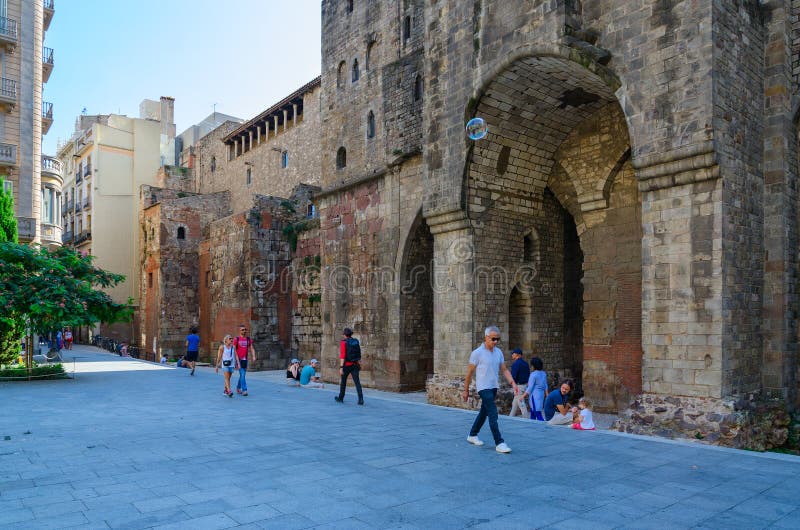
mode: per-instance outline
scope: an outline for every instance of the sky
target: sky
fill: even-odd
[[[216,103],[216,111],[246,119],[253,117],[320,74],[320,0],[55,0],[55,13],[43,45],[54,49],[54,70],[44,88],[43,100],[53,102],[54,122],[43,142],[43,153],[55,157],[58,141],[64,142],[73,134],[75,119],[85,107],[87,114],[119,113],[137,118],[140,100],[170,96],[175,98],[175,121],[178,134],[212,113]]]

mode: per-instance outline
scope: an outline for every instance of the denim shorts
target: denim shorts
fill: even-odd
[[[228,373],[233,373],[234,371],[234,366],[232,365],[230,366],[222,366],[223,373],[227,372]]]

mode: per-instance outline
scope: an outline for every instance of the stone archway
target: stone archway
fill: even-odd
[[[503,268],[509,281],[502,286],[502,275],[477,276],[474,317],[476,329],[492,321],[508,329],[507,351],[516,346],[515,341],[531,346],[544,361],[548,373],[579,378],[579,386],[604,411],[626,408],[630,397],[641,392],[641,201],[630,161],[630,140],[624,114],[607,80],[563,57],[521,57],[489,82],[475,108],[475,115],[487,120],[490,136],[474,144],[466,173],[467,211],[475,233],[475,269]],[[531,228],[535,232],[538,260],[528,293],[510,289],[529,258]]]
[[[399,347],[400,391],[414,391],[424,389],[428,376],[433,373],[433,323],[434,319],[432,282],[434,241],[430,230],[420,211],[412,226],[405,247],[400,277],[400,342]]]

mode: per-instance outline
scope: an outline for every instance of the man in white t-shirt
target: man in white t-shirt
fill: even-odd
[[[470,357],[468,370],[465,380],[465,388],[462,396],[464,401],[468,401],[470,384],[474,373],[476,381],[476,389],[481,399],[481,408],[471,428],[467,441],[479,447],[484,444],[477,436],[487,418],[489,423],[496,446],[496,452],[509,454],[511,450],[502,438],[498,424],[498,413],[495,400],[499,385],[498,373],[502,373],[506,380],[512,385],[515,395],[518,393],[518,388],[504,362],[503,353],[497,345],[500,339],[500,330],[495,326],[490,326],[485,329],[485,336],[483,344],[473,351]]]

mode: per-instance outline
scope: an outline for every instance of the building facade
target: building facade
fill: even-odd
[[[196,131],[190,127],[180,148],[182,167],[163,167],[157,185],[141,187],[139,220],[141,245],[140,318],[142,325],[139,343],[148,355],[164,353],[175,358],[183,353],[185,337],[191,326],[199,327],[201,356],[208,359],[214,356],[224,334],[237,334],[239,324],[246,324],[254,341],[256,356],[253,369],[283,368],[290,357],[302,354],[314,356],[319,349],[319,252],[318,225],[311,197],[319,188],[319,79],[315,79],[247,122],[230,118],[189,144],[185,143]]]
[[[386,2],[322,0],[322,190],[318,197],[322,243],[322,354],[325,372],[334,372],[336,343],[344,326],[352,327],[362,341],[365,360],[361,378],[369,385],[397,390],[426,388],[431,402],[459,406],[468,357],[490,323],[500,326],[506,351],[518,346],[542,358],[549,375],[575,378],[578,389],[605,410],[624,413],[620,428],[634,432],[699,433],[707,439],[740,446],[759,428],[757,406],[796,407],[798,398],[797,331],[797,128],[800,1],[759,2],[450,0]],[[470,141],[463,128],[475,116],[489,124],[486,138]]]
[[[174,99],[163,97],[158,101],[145,100],[140,107],[140,118],[111,114],[78,117],[73,137],[59,148],[58,157],[66,174],[62,215],[63,221],[63,242],[83,253],[96,256],[95,264],[102,268],[125,276],[125,280],[108,291],[115,301],[123,303],[132,298],[134,306],[138,306],[140,270],[139,234],[130,228],[139,225],[139,188],[143,185],[156,185],[158,169],[166,164],[174,164],[175,150]],[[138,335],[138,321],[129,324],[101,325],[97,330],[100,334],[133,343]]]
[[[61,167],[56,159],[42,154],[42,135],[47,133],[53,119],[53,104],[42,100],[42,90],[54,67],[54,51],[44,45],[45,36],[54,15],[54,0],[5,0],[0,3],[0,63],[3,69],[0,84],[0,176],[4,189],[13,193],[20,241],[56,245],[61,245],[60,213],[62,178]]]

